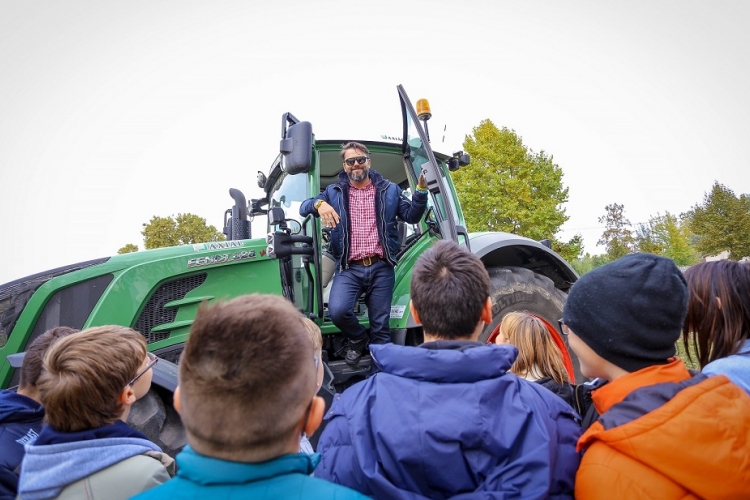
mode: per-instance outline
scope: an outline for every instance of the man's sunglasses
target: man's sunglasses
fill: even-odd
[[[355,157],[344,159],[344,163],[349,166],[354,166],[355,162],[359,165],[363,165],[369,158],[365,156],[357,156],[359,157]]]
[[[159,358],[151,352],[147,352],[146,354],[149,360],[149,362],[146,368],[140,372],[128,383],[126,387],[131,386],[142,376],[158,362]]]

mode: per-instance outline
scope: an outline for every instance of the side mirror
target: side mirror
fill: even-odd
[[[450,171],[456,171],[461,167],[466,166],[470,164],[470,156],[462,151],[454,152],[452,156],[448,161],[448,166]]]
[[[290,175],[309,172],[312,162],[312,125],[308,122],[295,122],[284,131],[285,133],[280,143],[280,151],[282,155],[281,168]]]
[[[259,171],[257,173],[257,185],[262,189],[264,189],[267,181],[267,177],[266,176],[263,172]]]

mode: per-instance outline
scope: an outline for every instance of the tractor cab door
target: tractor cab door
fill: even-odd
[[[448,173],[443,163],[438,161],[430,146],[427,124],[430,115],[428,106],[418,114],[412,105],[403,87],[400,84],[397,88],[400,98],[403,123],[402,145],[404,158],[407,163],[413,170],[414,176],[418,179],[420,174],[424,174],[430,193],[428,202],[431,209],[431,216],[435,217],[440,229],[441,237],[459,242],[459,235],[463,236],[461,243],[469,245],[468,233],[462,224],[459,211],[451,188],[452,184],[447,177]]]
[[[310,216],[304,217],[299,216],[300,205],[309,197],[312,176],[308,174],[314,170],[314,140],[311,123],[297,120],[292,114],[286,112],[282,118],[282,129],[279,155],[273,165],[264,186],[267,196],[269,231],[267,238],[267,252],[270,258],[278,258],[282,293],[289,300],[306,316],[319,315],[315,308],[316,298],[320,297],[319,279],[315,279],[315,269],[319,269],[318,258],[320,245],[314,218]]]

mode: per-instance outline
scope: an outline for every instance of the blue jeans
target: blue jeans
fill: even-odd
[[[370,266],[354,265],[343,271],[339,271],[335,274],[329,298],[329,311],[332,321],[348,339],[356,341],[363,339],[366,335],[366,329],[359,322],[354,313],[355,302],[364,291],[370,326],[370,344],[381,344],[391,342],[390,335],[389,322],[395,276],[394,268],[383,259]]]

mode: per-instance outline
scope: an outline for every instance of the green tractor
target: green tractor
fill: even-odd
[[[229,190],[235,206],[225,212],[224,232],[228,240],[144,251],[83,262],[23,278],[0,286],[0,388],[17,387],[20,362],[27,345],[46,330],[59,324],[81,329],[97,325],[116,324],[132,327],[143,334],[150,350],[166,361],[155,366],[153,392],[132,410],[129,421],[171,453],[184,446],[184,432],[170,403],[177,381],[176,366],[198,307],[204,302],[252,293],[281,294],[319,324],[324,335],[325,382],[320,394],[328,398],[369,374],[371,358],[366,355],[356,367],[347,365],[340,354],[344,339],[327,314],[328,295],[334,275],[334,263],[328,251],[329,236],[316,218],[299,216],[299,205],[335,181],[342,168],[339,152],[342,140],[317,140],[310,124],[286,113],[282,117],[280,152],[267,172],[258,172],[258,183],[266,196],[248,202],[238,189]],[[449,156],[431,151],[426,123],[431,115],[422,100],[418,115],[401,85],[397,87],[404,125],[401,142],[360,141],[370,149],[373,168],[401,188],[407,197],[414,191],[420,173],[424,173],[430,190],[427,213],[418,224],[400,223],[401,240],[390,319],[392,341],[413,346],[423,342],[422,330],[409,313],[411,268],[419,256],[438,239],[452,239],[467,247],[483,260],[491,278],[494,323],[487,325],[481,340],[486,340],[507,312],[526,310],[544,319],[562,353],[571,376],[581,379],[557,325],[568,290],[577,279],[575,271],[544,242],[500,232],[468,233],[450,174],[470,162],[462,151]],[[251,220],[259,215],[268,217],[268,234],[262,238],[251,239]],[[354,309],[367,327],[367,308],[361,300]]]

